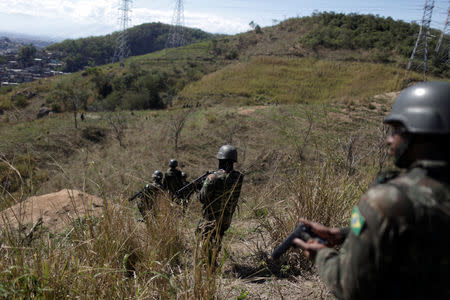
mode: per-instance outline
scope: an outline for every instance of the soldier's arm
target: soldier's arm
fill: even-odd
[[[199,201],[203,204],[208,203],[214,191],[214,184],[215,176],[214,174],[210,174],[205,180],[201,189],[200,188],[199,197]]]
[[[379,286],[383,255],[383,243],[386,243],[390,228],[389,219],[384,215],[384,210],[390,210],[389,207],[379,208],[385,203],[392,203],[393,192],[392,189],[378,186],[378,188],[373,188],[366,193],[362,198],[356,209],[352,212],[351,229],[339,252],[331,248],[324,248],[318,252],[315,261],[319,274],[322,279],[339,299],[371,299],[377,294],[376,290]]]

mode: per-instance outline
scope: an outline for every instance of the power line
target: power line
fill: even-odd
[[[121,3],[118,9],[120,17],[119,16],[120,30],[117,37],[115,51],[113,59],[113,62],[120,62],[122,66],[124,58],[128,57],[130,53],[129,46],[127,40],[127,30],[131,23],[131,15],[130,17],[131,10],[132,0],[121,0]]]
[[[408,64],[407,68],[408,72],[415,64],[416,60],[416,55],[423,53],[423,62],[418,63],[417,68],[418,69],[422,67],[424,75],[425,77],[428,70],[428,41],[430,30],[430,26],[432,14],[434,6],[434,0],[426,0],[425,2],[424,11],[420,28],[417,40],[413,51]]]
[[[184,35],[184,7],[183,0],[175,0],[175,7],[169,32],[168,38],[166,42],[166,48],[174,48],[182,46],[186,43]]]

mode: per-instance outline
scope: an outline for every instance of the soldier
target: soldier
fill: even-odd
[[[390,115],[383,122],[391,126],[392,132],[387,138],[389,153],[398,167],[407,169],[405,173],[397,176],[379,176],[380,180],[370,187],[352,211],[350,232],[345,236],[344,231],[303,220],[317,235],[329,241],[329,247],[343,242],[340,252],[312,240],[306,243],[298,239],[293,240],[297,247],[304,249],[304,253],[314,260],[320,276],[339,299],[450,299],[450,240],[448,236],[450,229],[450,146],[450,82],[424,82],[405,89],[396,100]]]
[[[230,145],[224,145],[218,150],[217,158],[219,161],[219,169],[207,177],[199,193],[199,199],[202,204],[203,221],[199,225],[198,231],[202,232],[204,250],[207,252],[209,265],[215,264],[215,257],[220,250],[222,237],[231,224],[232,217],[238,203],[244,175],[233,169],[233,165],[237,160],[237,152],[236,148]]]
[[[165,174],[164,175],[163,185],[169,192],[171,196],[175,194],[175,192],[183,186],[182,174],[180,170],[178,168],[177,170],[178,162],[178,161],[172,158],[169,162],[169,168]]]
[[[137,205],[139,211],[144,219],[146,218],[149,211],[153,209],[157,197],[164,189],[162,182],[163,174],[160,170],[156,170],[152,176],[154,181],[151,183],[146,185],[144,189],[140,195],[139,194],[139,199]]]

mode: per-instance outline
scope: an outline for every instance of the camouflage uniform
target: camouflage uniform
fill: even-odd
[[[450,169],[448,163],[437,161],[424,161],[414,162],[405,174],[389,179],[385,183],[373,185],[362,197],[358,205],[354,208],[351,220],[351,230],[339,252],[331,248],[325,248],[318,251],[315,261],[320,276],[339,299],[450,299],[450,286],[447,282],[450,278],[450,241],[449,237],[450,227]]]
[[[183,182],[182,173],[181,171],[175,168],[169,168],[165,174],[164,175],[164,179],[163,184],[164,186],[169,192],[172,195],[183,186]]]
[[[203,222],[200,224],[198,229],[202,231],[204,242],[208,243],[211,246],[215,246],[220,248],[221,240],[226,230],[230,227],[233,215],[238,203],[243,180],[243,174],[233,169],[229,174],[223,170],[218,170],[207,177],[199,193],[199,199],[202,204]]]
[[[137,206],[143,218],[147,218],[146,217],[149,211],[153,209],[155,203],[158,196],[164,189],[163,185],[160,183],[156,181],[146,185],[142,193],[139,197],[139,199],[137,202]]]

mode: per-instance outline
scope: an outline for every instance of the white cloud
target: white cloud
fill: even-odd
[[[0,18],[0,28],[4,30],[21,31],[25,33],[57,36],[76,37],[105,34],[119,29],[118,13],[119,0],[13,0],[13,1],[0,1],[0,15],[9,16]],[[216,14],[196,13],[185,11],[185,25],[191,27],[214,33],[235,33],[247,30],[249,21],[238,18],[225,18]],[[142,7],[134,7],[131,12],[132,26],[150,22],[156,22],[171,23],[173,7],[160,6],[160,9],[153,9]]]

